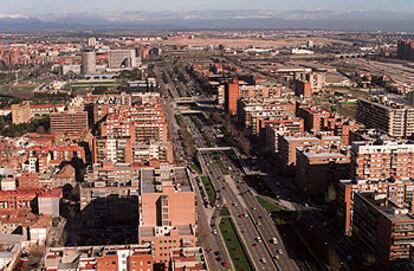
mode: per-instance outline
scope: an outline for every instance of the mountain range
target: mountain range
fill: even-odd
[[[167,11],[135,11],[123,12],[118,14],[102,15],[87,13],[73,14],[69,13],[61,14],[46,14],[39,17],[32,17],[22,14],[0,14],[0,32],[62,31],[86,31],[133,30],[188,30],[211,29],[266,29],[283,30],[287,29],[316,30],[370,31],[414,32],[414,12],[403,13],[389,12],[370,12],[348,11],[314,10],[274,11],[252,10],[211,10],[209,11],[187,11],[183,12]]]

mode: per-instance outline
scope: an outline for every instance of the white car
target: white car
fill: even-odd
[[[264,264],[268,263],[267,262],[265,258],[261,258],[261,262]]]

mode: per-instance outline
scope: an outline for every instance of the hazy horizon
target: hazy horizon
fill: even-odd
[[[20,0],[8,1],[0,0],[0,14],[6,15],[45,16],[52,15],[63,15],[75,13],[100,15],[109,17],[127,12],[131,12],[152,11],[156,12],[163,11],[188,11],[195,10],[200,11],[223,10],[247,10],[251,9],[273,11],[306,10],[328,10],[344,12],[351,11],[376,12],[393,12],[414,13],[414,1],[410,0],[397,0],[393,1],[385,0],[366,0],[362,1],[354,0],[345,1],[341,0],[236,0],[211,0],[207,1],[199,0],[175,0],[177,1],[161,0],[146,1],[138,0],[123,0],[121,5],[117,0],[91,0],[87,1],[81,0]]]

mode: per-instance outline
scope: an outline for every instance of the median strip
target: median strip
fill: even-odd
[[[253,269],[248,259],[247,254],[236,231],[232,218],[228,216],[221,218],[220,225],[220,230],[223,237],[225,241],[226,246],[230,254],[232,261],[235,270],[242,271],[249,271]]]
[[[211,205],[213,205],[216,199],[217,194],[213,186],[209,177],[207,176],[201,176],[201,178],[202,182],[207,194],[208,199]]]

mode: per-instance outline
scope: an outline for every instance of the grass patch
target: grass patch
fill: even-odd
[[[287,224],[291,222],[296,220],[296,217],[297,213],[295,212],[289,211],[278,205],[260,196],[256,196],[256,198],[260,205],[271,214],[271,217],[275,225],[278,225]]]
[[[176,113],[175,118],[179,126],[182,127],[184,126],[184,121],[182,115],[178,114],[177,115]]]
[[[229,216],[230,214],[228,208],[222,208],[220,211],[220,216]]]
[[[228,175],[229,173],[229,171],[225,165],[222,161],[218,160],[217,163],[220,169],[224,175]]]
[[[279,205],[275,204],[268,200],[260,196],[256,196],[256,198],[259,203],[264,209],[270,213],[274,213],[283,211],[283,207],[282,209]]]
[[[11,86],[3,85],[5,86],[0,86],[0,94],[14,96],[12,97],[25,98],[29,98],[33,96],[33,90],[38,86],[36,85],[21,85]]]
[[[201,179],[203,183],[205,189],[207,193],[207,197],[208,197],[210,203],[213,204],[214,204],[217,194],[216,196],[216,191],[215,191],[210,179],[208,176],[201,176]]]
[[[195,171],[196,173],[201,174],[202,172],[202,171],[198,165],[194,163],[190,163],[190,165],[191,169]]]
[[[338,104],[335,106],[335,110],[339,115],[353,119],[355,119],[356,118],[357,104]]]
[[[248,259],[247,255],[239,238],[236,232],[235,227],[231,218],[229,217],[222,217],[220,224],[220,230],[225,241],[226,246],[230,254],[235,270],[242,271],[249,271],[253,269]]]

